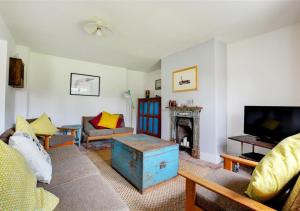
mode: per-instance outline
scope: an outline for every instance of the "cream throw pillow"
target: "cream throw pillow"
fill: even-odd
[[[33,138],[27,134],[22,132],[17,132],[12,136],[10,137],[9,141],[9,145],[18,151],[23,155],[29,166],[37,178],[38,181],[46,183],[50,183],[52,176],[52,169],[51,160],[49,154],[46,152],[41,144]]]

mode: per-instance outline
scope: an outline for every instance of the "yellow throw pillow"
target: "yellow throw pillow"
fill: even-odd
[[[47,211],[54,210],[60,200],[54,195],[46,191],[42,188],[36,188],[37,180],[30,168],[27,164],[23,156],[16,150],[6,144],[0,140],[0,197],[0,210],[18,210],[22,211],[33,210],[43,210]]]
[[[58,130],[57,129],[50,120],[48,116],[44,113],[43,113],[40,117],[31,123],[30,124],[33,129],[35,133],[36,134],[51,135],[55,134]]]
[[[17,116],[16,121],[16,132],[18,131],[23,132],[28,134],[36,140],[38,140],[35,134],[34,130],[28,122],[21,116]]]
[[[120,116],[115,114],[111,114],[107,112],[102,112],[102,115],[100,120],[98,124],[98,126],[99,126],[112,129],[116,128],[117,124],[118,121]]]
[[[296,134],[298,135],[291,136],[283,140],[268,153],[264,157],[259,163],[255,169],[253,173],[249,184],[247,189],[245,193],[251,198],[257,201],[265,201],[271,199],[277,195],[282,189],[293,177],[299,173],[300,169],[300,134]]]

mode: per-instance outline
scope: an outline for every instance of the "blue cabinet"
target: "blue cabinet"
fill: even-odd
[[[163,140],[143,134],[138,134],[131,136],[116,138],[112,145],[112,167],[118,171],[122,175],[141,192],[152,186],[177,176],[179,161],[178,163],[179,153],[178,145],[173,142]]]
[[[161,98],[143,98],[138,100],[138,108],[137,129],[137,133],[140,133],[149,135],[154,136],[160,138],[161,136]]]

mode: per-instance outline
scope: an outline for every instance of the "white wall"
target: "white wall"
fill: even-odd
[[[128,73],[127,80],[127,84],[128,88],[131,92],[133,100],[134,105],[133,114],[133,119],[132,124],[135,129],[136,129],[137,123],[137,112],[138,104],[137,106],[138,100],[138,98],[142,98],[145,96],[145,92],[146,88],[145,85],[148,77],[148,73],[138,71],[128,70],[127,71],[127,75]],[[129,113],[129,107],[127,113]]]
[[[202,106],[203,108],[200,119],[200,158],[214,163],[219,162],[219,156],[220,146],[223,146],[226,140],[226,130],[219,129],[222,127],[226,128],[225,112],[215,104],[217,102],[223,105],[226,104],[226,97],[221,96],[226,94],[225,84],[223,79],[226,75],[226,66],[223,67],[226,56],[220,54],[226,54],[225,45],[213,39],[204,43],[198,45],[194,47],[176,53],[168,56],[162,59],[161,75],[162,77],[162,138],[169,140],[170,136],[170,122],[169,109],[164,108],[168,105],[169,100],[175,100],[180,104],[185,103],[189,100],[193,100],[195,105]],[[172,93],[172,72],[176,70],[195,65],[197,64],[199,69],[198,76],[199,77],[198,84],[199,89],[196,91],[182,92]],[[222,125],[217,127],[218,121],[220,121]],[[217,82],[223,82],[219,86],[216,85]]]
[[[11,57],[15,55],[15,44],[14,40],[1,16],[0,17],[0,133],[10,126],[13,121],[14,115],[14,90],[13,88],[8,86],[8,77],[9,61],[9,57]]]
[[[227,53],[226,55],[227,47],[222,42],[216,41],[214,45],[215,67],[215,113],[216,121],[215,119],[216,127],[216,137],[218,145],[217,148],[219,154],[226,152],[227,148],[226,138],[227,136]]]
[[[161,79],[161,71],[159,68],[158,70],[152,71],[148,73],[147,72],[147,77],[145,81],[145,88],[146,90],[150,90],[150,97],[155,97],[156,95],[161,96],[161,90],[155,90],[155,80],[160,79]],[[145,93],[144,94],[145,96]]]
[[[300,74],[300,24],[290,26],[265,34],[261,35],[242,41],[228,45],[228,49],[227,53],[228,57],[228,136],[243,134],[243,110],[245,105],[297,106],[300,106],[299,84]],[[239,152],[239,144],[232,141],[228,141],[228,151],[232,153]]]
[[[42,112],[46,112],[53,120],[57,125],[68,124],[75,124],[81,122],[81,116],[86,115],[94,116],[104,110],[114,113],[126,113],[126,103],[121,94],[126,90],[126,70],[123,68],[113,67],[104,65],[81,61],[69,59],[36,53],[31,53],[30,58],[30,70],[27,77],[28,81],[29,102],[28,105],[28,117],[38,117]],[[70,95],[70,73],[80,73],[100,76],[100,97],[80,96]]]
[[[126,90],[131,89],[135,105],[136,99],[143,96],[145,83],[146,73],[137,71],[127,70],[125,68],[109,66],[105,65],[70,59],[32,52],[27,57],[30,61],[29,69],[27,73],[27,90],[24,90],[25,93],[20,94],[19,103],[28,96],[28,105],[26,118],[38,117],[41,113],[46,112],[53,120],[55,124],[59,126],[65,124],[73,124],[80,123],[82,115],[94,116],[104,110],[114,113],[123,113],[125,116],[126,125],[129,126],[129,114],[128,105],[123,95]],[[80,96],[69,95],[70,77],[70,72],[94,75],[101,77],[100,93],[100,97]],[[26,56],[26,49],[23,47],[18,47],[20,55]],[[21,103],[16,106],[16,111],[25,112]],[[133,124],[134,128],[136,116],[134,115]],[[136,113],[136,108],[133,112]],[[23,55],[21,53],[23,49]]]
[[[17,115],[21,115],[26,118],[28,117],[28,97],[27,82],[28,84],[27,75],[28,70],[29,72],[30,62],[30,50],[29,48],[25,46],[17,45],[16,48],[17,57],[22,59],[22,60],[24,64],[24,88],[16,89],[15,90],[14,109],[14,120],[15,120]]]

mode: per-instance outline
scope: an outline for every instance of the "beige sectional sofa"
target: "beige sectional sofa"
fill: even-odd
[[[97,211],[95,210],[104,211],[127,211],[129,209],[118,194],[104,178],[99,170],[86,155],[80,152],[77,146],[71,145],[55,148],[48,151],[51,158],[53,170],[51,184],[39,183],[37,185],[47,190],[59,197],[60,201],[55,210],[58,211]],[[7,143],[10,135],[14,132],[10,129],[0,136],[0,139]]]
[[[54,194],[60,198],[60,202],[55,210],[70,210],[74,211],[89,210],[102,210],[100,211],[111,210],[121,211],[129,210],[126,204],[122,200],[118,194],[104,178],[98,169],[87,156],[81,153],[75,145],[71,146],[68,146],[56,148],[49,151],[52,160],[53,172],[51,184],[38,183],[38,186],[42,187]]]

